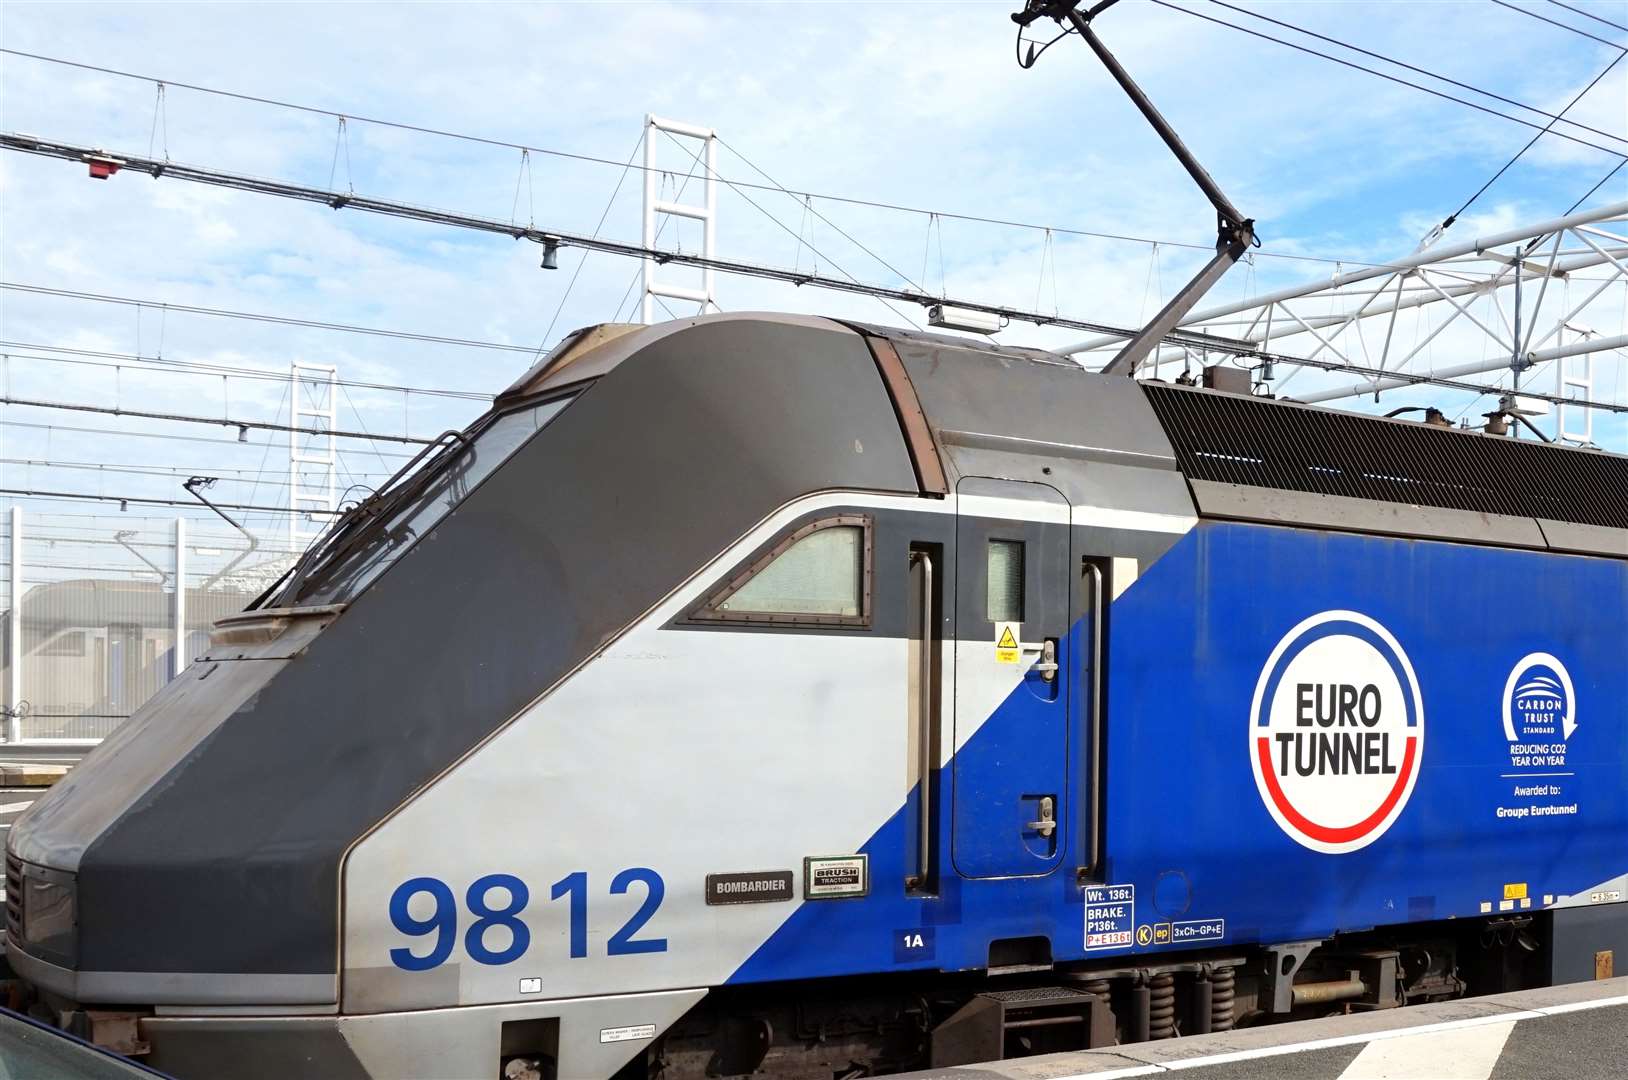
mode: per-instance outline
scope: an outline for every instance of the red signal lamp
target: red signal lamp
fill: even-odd
[[[86,160],[89,167],[89,176],[94,179],[106,179],[117,173],[124,164],[123,160],[101,155],[87,155]]]

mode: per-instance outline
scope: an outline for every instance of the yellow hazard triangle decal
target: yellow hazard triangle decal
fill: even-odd
[[[995,662],[1002,664],[1019,664],[1021,650],[1017,631],[1018,623],[1001,622],[996,624],[995,647]]]

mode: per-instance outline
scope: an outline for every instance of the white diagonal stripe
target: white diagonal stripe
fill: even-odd
[[[1475,1029],[1543,1018],[1548,1015],[1628,1006],[1628,994],[1502,1013],[1496,1015],[1471,1017],[1428,1024],[1335,1036],[1176,1059],[1160,1064],[1137,1065],[1125,1068],[1060,1076],[1055,1080],[1117,1080],[1166,1072],[1178,1072],[1354,1045],[1417,1037],[1436,1033]],[[1628,981],[1627,975],[1616,982]]]
[[[1403,1036],[1368,1043],[1342,1073],[1339,1080],[1488,1080],[1517,1021],[1509,1020],[1469,1028]]]

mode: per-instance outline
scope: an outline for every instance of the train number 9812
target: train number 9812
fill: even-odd
[[[531,944],[531,928],[519,917],[532,899],[528,885],[515,875],[498,873],[478,877],[465,892],[464,907],[475,919],[464,932],[464,952],[475,962],[486,965],[510,964],[525,955]],[[394,966],[411,972],[436,968],[449,958],[457,941],[459,911],[452,887],[438,878],[423,876],[409,879],[397,887],[389,900],[390,921],[397,931],[411,937],[434,937],[428,952],[418,954],[409,947],[392,948],[389,953]],[[636,937],[658,910],[666,893],[662,877],[652,869],[635,866],[616,873],[607,890],[613,895],[627,894],[635,885],[643,885],[644,901],[623,926],[606,941],[607,956],[666,952],[666,938]],[[585,958],[588,954],[588,873],[578,870],[551,885],[549,901],[567,901],[570,958]],[[415,917],[409,909],[419,895],[429,895],[434,907],[427,919]],[[498,928],[507,933],[492,934],[488,933]]]

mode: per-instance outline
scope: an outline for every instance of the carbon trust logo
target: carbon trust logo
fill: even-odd
[[[1501,696],[1503,729],[1510,746],[1512,764],[1518,767],[1565,766],[1568,741],[1577,728],[1575,691],[1571,676],[1562,662],[1550,653],[1536,652],[1523,657],[1511,670]]]
[[[1333,854],[1357,851],[1381,837],[1404,810],[1417,778],[1424,747],[1424,708],[1416,675],[1401,645],[1380,623],[1359,612],[1338,610],[1319,613],[1299,623],[1279,641],[1264,665],[1255,690],[1250,712],[1249,755],[1257,788],[1270,815],[1289,837],[1308,849]]]

